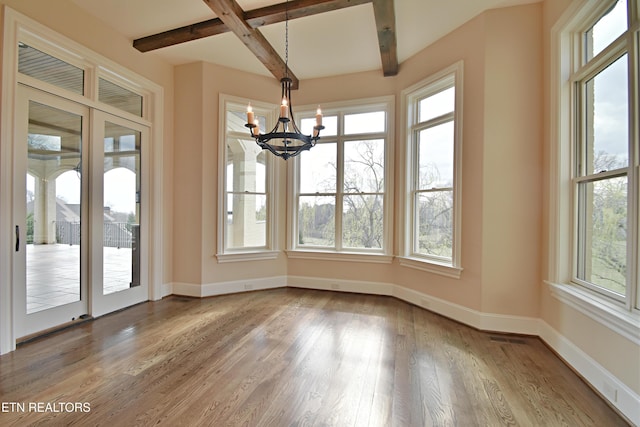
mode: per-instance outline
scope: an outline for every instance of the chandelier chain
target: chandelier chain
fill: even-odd
[[[289,44],[288,37],[288,0],[286,1],[285,12],[285,76],[288,77],[288,63],[289,52],[288,42]]]
[[[288,0],[285,6],[285,77],[280,79],[282,93],[282,104],[280,105],[278,121],[270,132],[261,133],[259,121],[255,119],[255,115],[249,103],[247,110],[247,121],[245,125],[249,130],[251,136],[255,139],[258,146],[269,151],[273,154],[286,160],[312,148],[320,137],[320,131],[324,129],[321,111],[319,107],[316,114],[316,123],[311,134],[302,134],[295,122],[291,100],[291,92],[292,80],[289,76],[288,60],[289,52]]]

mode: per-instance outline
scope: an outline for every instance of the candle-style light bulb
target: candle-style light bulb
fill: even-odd
[[[316,114],[316,126],[322,126],[322,121],[323,117],[322,112],[320,106],[318,106]]]
[[[250,124],[254,123],[255,119],[254,118],[254,113],[250,103],[249,102],[247,109],[247,123]]]
[[[252,128],[252,131],[254,136],[258,136],[260,132],[259,126],[259,122],[257,119],[254,121],[255,127]]]
[[[282,103],[280,107],[280,118],[287,118],[288,116],[288,102],[286,98],[287,97],[283,97]]]

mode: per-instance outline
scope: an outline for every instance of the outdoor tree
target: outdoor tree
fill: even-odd
[[[592,203],[591,217],[586,219],[590,223],[591,241],[584,241],[589,247],[591,255],[590,260],[590,277],[585,278],[593,283],[621,294],[625,293],[627,257],[627,177],[614,177],[600,180],[593,183],[589,187]],[[609,171],[618,169],[623,166],[615,155],[600,152],[594,158],[594,168],[598,171]]]
[[[345,155],[344,191],[345,195],[343,201],[343,245],[349,247],[381,248],[383,244],[384,226],[383,216],[384,212],[383,200],[384,190],[384,144],[379,140],[349,142],[350,147]]]

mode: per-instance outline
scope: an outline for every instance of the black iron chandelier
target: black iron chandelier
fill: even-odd
[[[251,135],[256,141],[257,145],[286,160],[299,154],[303,151],[308,150],[314,146],[319,138],[320,131],[325,128],[322,124],[322,113],[319,106],[316,113],[316,122],[311,135],[306,135],[301,132],[294,119],[291,98],[291,91],[292,79],[288,77],[288,11],[286,11],[285,20],[285,76],[281,80],[281,92],[282,102],[279,109],[279,118],[274,128],[269,133],[260,133],[259,121],[255,117],[250,104],[247,109],[247,126]]]

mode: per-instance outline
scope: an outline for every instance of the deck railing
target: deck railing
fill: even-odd
[[[124,222],[105,222],[103,225],[103,247],[132,248],[132,232],[128,229],[132,226]],[[76,245],[80,244],[80,222],[56,221],[56,241],[60,244]]]

